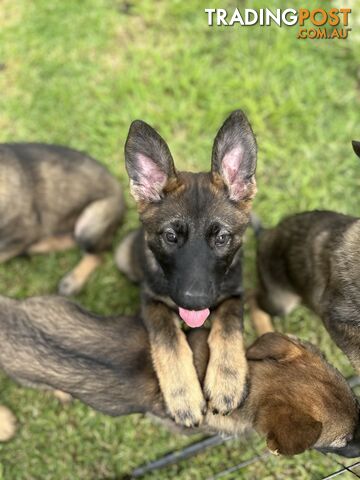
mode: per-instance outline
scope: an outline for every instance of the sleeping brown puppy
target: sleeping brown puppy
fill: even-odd
[[[48,296],[16,301],[0,296],[0,366],[7,374],[19,382],[30,386],[63,390],[99,411],[112,416],[149,412],[163,418],[168,416],[157,378],[150,359],[150,346],[147,332],[141,319],[136,317],[100,317],[90,313],[65,298]],[[268,448],[275,453],[293,455],[312,447],[329,449],[345,454],[360,455],[360,445],[357,438],[359,406],[347,383],[337,370],[330,366],[315,347],[278,333],[268,333],[259,338],[247,351],[250,376],[250,391],[242,406],[226,417],[208,412],[201,429],[238,434],[249,428],[253,428],[266,437]],[[209,330],[199,329],[189,332],[188,338],[200,383],[204,380],[209,354],[207,340]],[[12,427],[10,414],[2,418],[0,434]]]

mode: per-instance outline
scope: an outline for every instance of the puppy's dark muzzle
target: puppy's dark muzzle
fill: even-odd
[[[206,308],[210,308],[216,304],[216,291],[212,281],[206,281],[207,276],[207,272],[204,272],[202,278],[193,278],[185,277],[185,275],[181,276],[171,284],[170,295],[172,299],[178,306],[188,310],[201,310]]]
[[[352,441],[348,443],[345,447],[339,448],[317,448],[316,450],[320,451],[322,453],[333,453],[344,457],[351,458],[355,458],[360,456],[360,443]]]
[[[325,453],[334,453],[345,457],[350,458],[360,457],[360,422],[359,422],[354,433],[353,432],[352,438],[347,444],[346,446],[339,448],[323,447],[325,448],[317,448],[320,452]]]
[[[200,310],[211,307],[213,305],[214,301],[213,297],[206,292],[193,290],[194,291],[188,290],[184,292],[176,292],[173,297],[173,299],[179,307],[185,308],[188,310]]]

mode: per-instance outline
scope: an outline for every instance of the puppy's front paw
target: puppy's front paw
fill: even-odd
[[[167,405],[170,415],[177,424],[190,428],[198,427],[202,423],[206,410],[206,403],[200,388],[197,384],[192,387],[188,386],[183,388],[178,388],[173,392],[171,393],[170,400],[168,397]]]
[[[224,373],[223,366],[214,366],[208,370],[204,390],[205,397],[208,402],[208,409],[214,414],[228,415],[234,410],[239,407],[247,395],[248,386],[247,385],[247,368],[240,374],[233,375],[230,371]]]
[[[214,414],[218,414],[227,415],[240,406],[240,405],[246,397],[248,392],[247,379],[247,374],[248,370],[243,345],[242,338],[233,338],[229,339],[223,339],[212,344],[210,339],[209,343],[210,347],[210,359],[206,374],[204,386],[204,393],[208,403],[208,409]]]
[[[0,408],[0,442],[4,442],[8,441],[15,435],[16,429],[16,419],[10,410],[6,407],[1,405]]]
[[[63,277],[59,285],[58,290],[59,294],[67,296],[76,294],[80,292],[84,286],[88,279],[92,273],[101,263],[101,259],[98,255],[87,253],[73,270]]]
[[[64,276],[60,282],[58,288],[58,292],[60,295],[67,296],[74,295],[80,292],[80,291],[82,287],[82,283],[79,282],[73,272],[70,272],[70,273]]]

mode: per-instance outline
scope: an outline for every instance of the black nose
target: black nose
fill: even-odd
[[[177,298],[176,303],[181,307],[190,310],[200,310],[211,307],[212,300],[211,296],[207,293],[203,291],[193,290],[188,290],[181,292],[177,292],[176,297]]]
[[[349,458],[355,458],[360,456],[360,445],[353,442],[350,442],[349,444],[344,447],[338,448],[318,448],[317,450],[321,451],[323,453],[332,453],[343,456]]]
[[[354,434],[349,433],[346,437],[347,445],[343,447],[325,447],[316,449],[324,453],[333,453],[349,458],[355,458],[360,456],[360,440],[358,437],[358,433],[356,430]]]

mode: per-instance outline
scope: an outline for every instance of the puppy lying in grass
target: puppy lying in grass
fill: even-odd
[[[149,337],[141,319],[136,317],[100,317],[90,313],[65,298],[50,296],[29,298],[20,302],[0,296],[0,365],[9,376],[24,385],[52,389],[60,389],[99,411],[112,416],[148,412],[163,418],[168,417],[165,405],[151,360]],[[207,412],[200,430],[241,434],[245,429],[253,428],[266,437],[268,448],[275,453],[289,455],[301,453],[306,449],[315,447],[345,454],[360,455],[360,445],[357,438],[359,407],[356,399],[344,378],[328,364],[319,351],[313,346],[277,333],[267,333],[259,338],[246,350],[250,375],[250,391],[243,404],[228,417]],[[188,336],[199,380],[203,383],[209,356],[207,340],[209,331],[204,328],[190,331]],[[14,434],[13,416],[9,412],[1,417],[0,434],[4,441]]]
[[[360,373],[360,218],[329,211],[319,211],[315,210],[290,216],[282,220],[276,227],[269,229],[262,229],[254,216],[252,222],[258,237],[257,260],[258,280],[257,303],[268,315],[283,315],[289,313],[301,302],[310,308],[320,316],[335,343],[344,351],[356,369]],[[354,152],[360,157],[360,142],[353,141]]]
[[[85,255],[77,266],[62,279],[59,285],[59,293],[66,295],[74,294],[80,291],[90,275],[100,263],[99,253],[110,247],[116,230],[122,218],[125,206],[120,185],[105,167],[88,155],[66,147],[52,145],[29,143],[0,144],[0,263],[22,254],[46,253],[52,251],[64,250],[77,245],[84,251]]]

